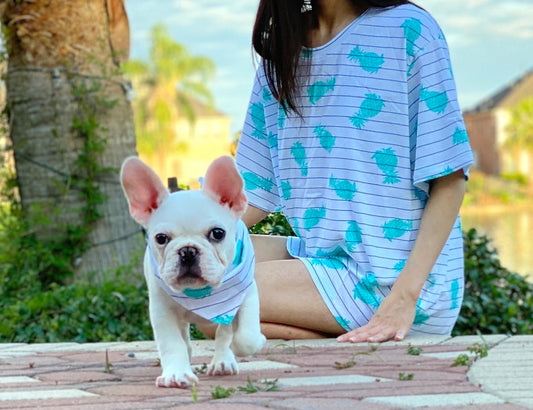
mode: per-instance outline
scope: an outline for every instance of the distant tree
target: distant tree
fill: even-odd
[[[533,149],[533,97],[522,99],[511,111],[511,117],[510,122],[507,128],[509,135],[507,142],[507,146],[516,146],[524,148]]]
[[[147,157],[156,159],[158,163],[163,164],[169,150],[185,150],[186,146],[177,146],[175,126],[177,119],[183,117],[194,123],[195,117],[193,101],[197,100],[209,106],[213,106],[213,97],[207,86],[208,80],[214,75],[215,67],[213,61],[206,57],[191,55],[186,47],[172,39],[165,26],[159,24],[152,29],[150,54],[148,63],[137,60],[132,60],[125,64],[125,70],[132,79],[137,96],[133,103],[135,115],[135,124],[137,136],[137,147],[139,152]]]

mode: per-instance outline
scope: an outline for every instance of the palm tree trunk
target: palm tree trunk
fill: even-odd
[[[73,241],[72,261],[78,277],[93,271],[100,279],[106,273],[132,261],[132,255],[138,256],[143,246],[142,233],[129,216],[118,178],[118,171],[124,158],[136,154],[133,117],[126,84],[119,70],[119,60],[128,56],[129,30],[122,0],[48,0],[10,1],[4,7],[3,24],[8,31],[8,67],[6,79],[10,135],[13,146],[20,197],[24,213],[32,234],[41,239],[55,239],[88,229],[83,235],[83,240]]]

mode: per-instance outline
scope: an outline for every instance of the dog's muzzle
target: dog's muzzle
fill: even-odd
[[[185,246],[177,251],[179,258],[179,265],[177,281],[178,285],[203,285],[205,281],[202,276],[202,270],[200,266],[200,252],[197,247],[189,246]]]
[[[189,246],[187,246],[178,250],[178,254],[180,258],[180,263],[182,267],[190,267],[196,265],[198,265],[198,258],[199,252],[197,248]]]

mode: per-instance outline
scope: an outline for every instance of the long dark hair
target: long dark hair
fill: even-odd
[[[298,114],[294,99],[294,92],[297,85],[299,61],[301,51],[307,39],[307,35],[310,30],[317,27],[318,22],[317,17],[320,10],[317,0],[311,0],[312,10],[303,12],[304,0],[260,0],[253,31],[252,42],[254,49],[263,59],[263,66],[269,87],[273,95],[282,105],[286,112],[291,110]],[[409,3],[409,0],[351,0],[355,8],[362,12],[371,7],[386,7]]]

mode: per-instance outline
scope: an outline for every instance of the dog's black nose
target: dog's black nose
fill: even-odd
[[[187,246],[182,248],[178,251],[178,254],[180,258],[180,263],[184,266],[191,266],[196,263],[196,258],[198,254],[198,249],[194,247]]]

